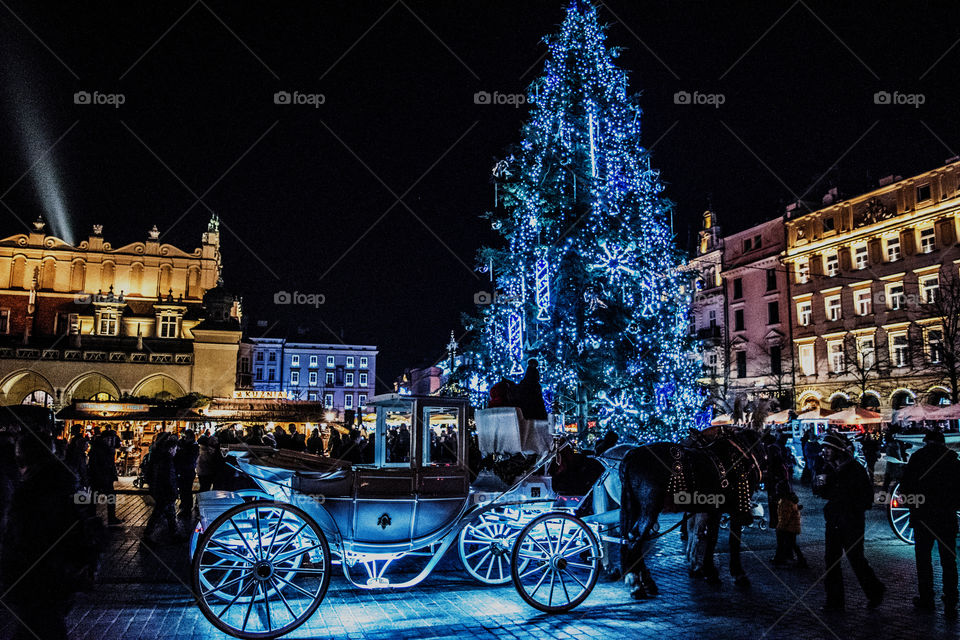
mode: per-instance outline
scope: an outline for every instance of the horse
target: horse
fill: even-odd
[[[766,451],[759,432],[744,428],[712,427],[697,434],[693,443],[656,442],[632,449],[620,463],[620,476],[622,487],[620,525],[622,538],[621,571],[633,597],[639,599],[657,595],[658,589],[644,561],[645,549],[654,534],[660,512],[708,513],[708,519],[704,575],[713,584],[719,583],[718,573],[712,559],[719,531],[720,514],[730,514],[730,573],[738,586],[749,586],[749,581],[740,562],[741,528],[751,521],[750,504],[752,495],[758,488],[766,468]]]

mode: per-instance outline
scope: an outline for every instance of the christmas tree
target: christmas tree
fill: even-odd
[[[497,205],[488,215],[495,230],[505,239],[504,247],[480,249],[479,264],[495,284],[495,297],[467,322],[474,336],[467,360],[471,365],[466,384],[479,403],[491,385],[504,377],[518,378],[530,357],[539,361],[547,408],[578,424],[582,435],[594,420],[600,433],[610,429],[642,441],[673,439],[691,425],[701,402],[695,383],[699,368],[687,338],[690,291],[689,279],[677,270],[683,261],[675,245],[670,222],[671,204],[663,198],[659,173],[651,167],[650,152],[641,145],[639,107],[635,96],[628,95],[627,73],[614,64],[617,51],[608,47],[595,8],[585,1],[573,1],[558,34],[546,38],[549,51],[544,73],[528,90],[529,117],[522,129],[522,142],[493,168]]]

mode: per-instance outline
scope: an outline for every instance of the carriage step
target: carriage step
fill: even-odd
[[[372,577],[366,580],[366,584],[368,588],[389,588],[391,584],[389,578],[383,577],[378,578]]]

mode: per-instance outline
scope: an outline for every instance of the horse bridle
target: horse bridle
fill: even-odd
[[[738,444],[734,436],[729,436],[728,441],[733,447],[737,449],[744,458],[749,457],[752,462],[751,471],[754,467],[758,474],[758,479],[762,481],[762,468],[753,452],[753,446],[749,447],[746,451]]]

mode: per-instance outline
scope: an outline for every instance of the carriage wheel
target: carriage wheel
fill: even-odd
[[[475,579],[481,583],[491,585],[500,585],[508,583],[511,579],[511,550],[519,530],[514,524],[516,520],[509,520],[496,511],[485,513],[462,529],[458,536],[458,549],[460,559],[466,571]]]
[[[903,541],[909,544],[914,544],[914,531],[910,521],[910,512],[908,507],[904,503],[901,497],[899,482],[895,487],[888,506],[888,519],[895,535]]]
[[[331,557],[326,537],[313,519],[302,510],[290,504],[265,501],[258,501],[234,506],[219,516],[201,536],[194,557],[192,574],[195,597],[204,616],[220,630],[235,637],[247,639],[273,638],[290,632],[303,624],[315,611],[324,597],[330,581]]]
[[[542,515],[533,520],[520,532],[514,545],[511,561],[512,578],[517,591],[526,602],[535,608],[548,613],[558,613],[572,609],[584,601],[593,589],[599,576],[601,555],[598,540],[589,526],[580,519],[570,514],[555,512]]]

